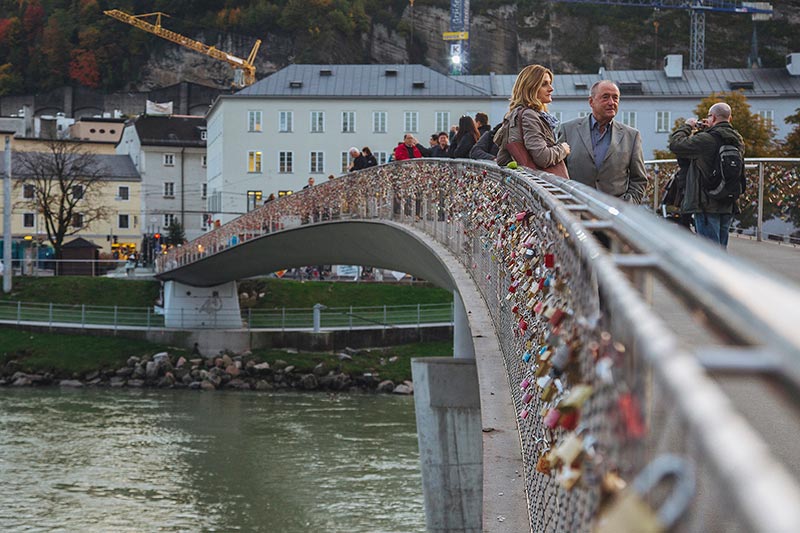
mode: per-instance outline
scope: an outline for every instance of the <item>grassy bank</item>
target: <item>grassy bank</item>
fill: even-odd
[[[29,373],[41,373],[48,372],[64,378],[79,377],[94,371],[113,370],[124,366],[130,356],[145,356],[164,351],[189,357],[185,350],[146,342],[120,338],[33,332],[0,327],[0,368],[10,370],[7,363],[14,361],[13,370]],[[361,351],[348,360],[341,360],[337,354],[327,353],[290,353],[284,350],[255,350],[252,355],[256,361],[273,363],[280,359],[296,367],[297,373],[310,373],[317,364],[324,362],[327,368],[354,375],[367,373],[378,374],[381,379],[390,379],[396,383],[411,379],[410,359],[414,357],[452,355],[452,341],[414,343],[414,344]]]
[[[411,304],[444,303],[452,301],[452,293],[426,284],[407,285],[403,284],[336,282],[303,282],[265,278],[239,281],[239,292],[249,296],[241,302],[243,308],[264,309],[288,307],[309,308],[318,303],[331,307],[354,306],[406,305]],[[65,304],[83,304],[101,306],[149,307],[155,303],[159,295],[159,282],[108,278],[68,277],[34,278],[19,277],[13,280],[13,290],[10,294],[0,293],[0,300]]]

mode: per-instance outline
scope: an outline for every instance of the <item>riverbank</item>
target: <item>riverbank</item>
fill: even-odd
[[[180,388],[206,390],[232,389],[239,390],[273,390],[288,389],[310,391],[361,391],[406,394],[412,393],[410,362],[412,357],[447,356],[452,354],[452,341],[436,341],[373,349],[347,349],[337,352],[300,352],[294,349],[269,349],[249,351],[237,354],[203,354],[166,346],[115,337],[95,337],[83,335],[68,335],[0,328],[0,387],[51,386],[78,387]]]

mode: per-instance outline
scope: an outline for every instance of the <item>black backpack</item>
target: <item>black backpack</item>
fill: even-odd
[[[703,180],[703,189],[708,198],[720,201],[735,201],[745,190],[746,184],[744,160],[738,146],[724,143],[721,136],[716,132],[708,132],[719,142],[719,147],[716,153],[711,173]]]

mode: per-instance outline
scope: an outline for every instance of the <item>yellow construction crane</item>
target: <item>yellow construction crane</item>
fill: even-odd
[[[227,63],[234,67],[234,86],[240,88],[248,86],[255,82],[255,71],[254,61],[262,40],[256,41],[247,59],[243,59],[161,27],[161,16],[170,17],[166,13],[159,12],[137,15],[131,15],[117,9],[104,11],[104,14],[183,46]],[[142,19],[156,15],[156,23],[152,24]]]

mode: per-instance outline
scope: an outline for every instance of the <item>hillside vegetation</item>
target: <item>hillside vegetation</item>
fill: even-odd
[[[449,29],[449,2],[445,0],[416,0],[412,9],[408,0],[267,0],[192,1],[0,0],[0,95],[42,92],[68,83],[107,91],[149,88],[182,78],[210,85],[228,86],[230,70],[227,66],[104,15],[103,10],[118,9],[134,15],[164,10],[171,16],[162,20],[164,27],[245,58],[258,38],[264,42],[255,62],[260,78],[290,63],[421,63],[446,72],[448,45],[440,35]],[[662,57],[668,53],[689,53],[689,16],[687,11],[561,3],[544,0],[471,0],[471,73],[510,73],[531,62],[545,63],[559,72],[595,72],[599,68],[659,68]],[[746,67],[752,28],[749,16],[711,13],[707,16],[706,67]],[[759,49],[764,66],[782,67],[786,52],[800,52],[800,1],[775,2],[776,17],[771,21],[758,23]]]

